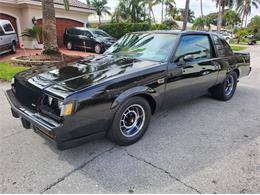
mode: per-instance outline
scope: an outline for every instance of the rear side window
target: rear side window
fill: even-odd
[[[177,62],[182,58],[188,55],[193,55],[194,60],[209,59],[213,57],[213,52],[209,38],[207,35],[186,35],[182,37],[180,44],[177,49],[176,54],[176,58],[175,62]]]
[[[11,25],[12,24],[4,24],[3,27],[5,31],[6,32],[10,32],[14,31]]]
[[[215,35],[213,35],[213,40],[217,50],[217,52],[220,57],[225,57],[234,55],[233,54],[233,52],[231,48],[227,42],[223,39],[222,39]]]

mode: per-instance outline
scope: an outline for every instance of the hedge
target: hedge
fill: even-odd
[[[118,39],[120,38],[124,35],[131,32],[143,31],[154,30],[165,30],[170,28],[165,24],[151,24],[151,25],[147,23],[110,23],[108,24],[101,24],[98,28],[102,29],[103,30],[112,36]]]

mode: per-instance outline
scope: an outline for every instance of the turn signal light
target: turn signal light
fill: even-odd
[[[69,103],[67,104],[62,106],[61,111],[61,116],[68,116],[72,114],[73,112],[73,103]]]

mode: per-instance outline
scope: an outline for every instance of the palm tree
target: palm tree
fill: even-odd
[[[208,32],[211,28],[211,24],[210,19],[206,16],[197,18],[194,20],[192,28],[195,30],[203,30],[205,29],[205,25],[208,29],[207,28]]]
[[[234,4],[234,0],[215,0],[216,2],[216,7],[220,8],[219,9],[218,16],[217,31],[220,32],[222,24],[224,12],[225,11],[225,7],[227,7],[232,8]]]
[[[137,22],[141,21],[143,16],[145,15],[143,7],[144,7],[144,5],[142,1],[138,0],[120,0],[118,6],[117,6],[113,15],[112,20],[118,22],[121,20],[131,22]]]
[[[60,53],[58,47],[57,40],[56,23],[55,10],[54,5],[54,1],[52,0],[42,0],[42,7],[43,25],[43,37],[44,49],[42,53],[48,55],[59,55]]]
[[[227,10],[229,11],[225,11],[224,17],[226,25],[231,29],[234,29],[235,25],[239,24],[241,21],[238,13],[233,10]]]
[[[155,22],[155,16],[153,11],[153,7],[158,4],[158,1],[154,0],[143,0],[145,5],[146,4],[147,4],[149,13],[149,18],[151,22],[152,17],[154,22]]]
[[[200,7],[201,13],[201,17],[203,17],[203,0],[200,0]]]
[[[93,6],[96,10],[96,12],[99,18],[99,24],[101,24],[101,17],[103,13],[110,15],[111,15],[110,11],[109,11],[110,9],[107,5],[106,7],[107,3],[107,0],[92,0],[91,2],[91,6]]]
[[[165,3],[164,3],[166,7],[165,20],[166,18],[166,16],[170,14],[169,13],[172,11],[170,10],[174,10],[172,9],[176,7],[176,3],[175,0],[165,0]]]
[[[260,0],[237,0],[237,10],[241,17],[241,28],[246,27],[247,23],[247,18],[249,14],[250,16],[252,7],[253,5],[254,7],[257,8],[260,6]]]
[[[189,8],[190,0],[186,0],[185,10],[185,14],[183,24],[183,28],[182,29],[183,31],[187,29],[187,26],[189,14]]]

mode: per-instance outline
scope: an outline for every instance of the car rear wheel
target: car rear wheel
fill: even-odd
[[[69,41],[66,45],[66,46],[68,50],[72,50],[73,48],[73,44],[70,42]]]
[[[227,76],[223,83],[220,84],[213,88],[211,91],[213,97],[220,100],[226,101],[230,100],[233,96],[236,90],[237,84],[237,76],[236,72],[232,71],[227,75]]]
[[[16,43],[14,41],[11,46],[11,53],[14,54],[16,53]]]
[[[151,115],[151,109],[149,104],[144,98],[138,97],[134,97],[129,99],[121,105],[117,112],[116,112],[112,127],[108,133],[109,138],[117,144],[127,146],[125,145],[130,145],[138,141],[144,134],[148,127],[150,121]]]
[[[94,52],[97,54],[101,54],[102,52],[102,48],[100,44],[98,43],[96,44],[95,44],[94,48]]]

